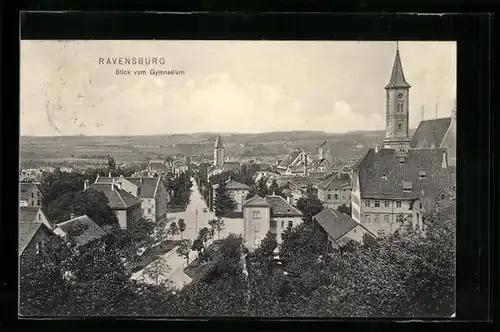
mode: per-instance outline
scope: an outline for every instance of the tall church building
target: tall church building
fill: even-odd
[[[220,135],[218,135],[214,146],[214,158],[213,162],[214,166],[220,167],[224,167],[225,155],[225,149],[221,139]]]
[[[412,138],[409,137],[409,92],[410,86],[405,79],[398,47],[396,53],[389,83],[385,86],[386,102],[386,136],[383,143],[383,148],[370,149],[360,161],[352,168],[352,187],[351,196],[352,218],[373,232],[393,232],[406,222],[410,222],[415,226],[425,228],[423,214],[435,211],[436,203],[453,197],[456,183],[455,168],[450,162],[454,160],[454,141],[456,129],[454,121],[456,114],[451,118],[422,121]]]
[[[397,47],[395,58],[389,83],[385,86],[386,94],[386,136],[384,142],[384,148],[390,149],[394,149],[398,152],[406,152],[410,147],[411,140],[409,136],[409,91],[411,86],[407,82],[404,75],[400,55]]]

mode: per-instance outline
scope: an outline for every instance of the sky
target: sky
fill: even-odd
[[[204,132],[237,133],[252,133],[297,130],[317,130],[332,133],[367,130],[380,130],[385,128],[385,86],[389,80],[396,50],[396,42],[295,41],[45,41],[21,40],[20,127],[22,136],[49,136],[72,135],[104,136],[111,135],[155,135]],[[438,117],[450,116],[456,97],[456,42],[399,42],[399,50],[406,79],[410,86],[410,128],[415,128],[422,119],[422,107],[425,119],[436,118],[436,104]],[[100,64],[99,60],[129,58],[158,59],[159,64],[141,65]],[[173,70],[184,71],[183,75],[151,75],[150,70],[163,71]],[[116,69],[130,70],[131,75],[116,75]],[[147,75],[134,75],[134,70],[146,70]]]

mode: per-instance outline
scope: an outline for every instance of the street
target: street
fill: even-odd
[[[193,240],[197,237],[199,229],[205,227],[210,228],[208,221],[216,218],[214,212],[209,211],[207,205],[199,191],[196,181],[192,177],[193,188],[192,186],[190,201],[185,212],[172,213],[168,215],[168,219],[172,222],[177,222],[179,218],[183,218],[186,224],[186,229],[183,234],[183,238]],[[159,279],[170,279],[176,288],[180,289],[185,285],[191,282],[191,278],[184,273],[184,269],[186,266],[186,261],[175,253],[177,247],[150,264],[157,264],[164,261],[169,266],[169,273]],[[243,234],[243,219],[231,218],[224,218],[224,228],[220,233],[220,238],[223,239],[232,233],[237,234]],[[142,280],[147,283],[155,283],[148,277],[143,275],[143,270],[132,274],[132,279],[138,280]],[[190,255],[190,262],[197,258],[197,252],[191,250]],[[181,235],[177,235],[174,239],[179,239]],[[217,233],[213,236],[218,239]],[[205,208],[207,212],[203,212]]]

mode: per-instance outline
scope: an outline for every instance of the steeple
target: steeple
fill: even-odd
[[[221,137],[219,136],[221,135],[218,135],[215,142],[215,146],[213,147],[218,148],[224,148]]]
[[[385,89],[398,88],[410,88],[411,86],[406,82],[405,77],[403,71],[401,60],[399,52],[399,44],[397,41],[396,53],[394,62],[391,75],[389,82],[385,87]]]

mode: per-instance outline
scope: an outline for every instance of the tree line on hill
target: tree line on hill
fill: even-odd
[[[71,247],[56,239],[44,246],[41,255],[21,261],[21,314],[57,316],[77,315],[168,316],[254,316],[279,317],[448,317],[454,312],[455,258],[455,215],[426,215],[428,227],[427,236],[404,227],[395,233],[372,238],[366,237],[362,243],[351,242],[328,253],[325,238],[308,222],[284,231],[281,245],[277,246],[275,237],[269,234],[254,253],[248,253],[241,237],[232,234],[215,246],[204,247],[202,257],[203,263],[201,276],[178,292],[168,283],[149,285],[131,280],[124,270],[117,249],[110,244],[105,251],[89,248],[79,255],[72,255]],[[210,236],[210,229],[199,233],[201,241]],[[278,247],[279,259],[273,253]]]

